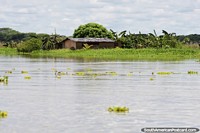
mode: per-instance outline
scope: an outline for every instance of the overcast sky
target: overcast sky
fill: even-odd
[[[146,33],[153,32],[154,28],[159,34],[163,29],[169,32],[174,32],[178,34],[194,34],[192,33],[200,34],[200,0],[0,0],[0,27],[8,27],[12,28],[21,32],[26,32],[49,33],[49,34],[54,33],[55,28],[58,34],[67,35],[72,35],[74,31],[79,25],[84,24],[91,22],[95,22],[103,25],[108,29],[112,29],[118,32],[125,30],[135,33],[141,32]]]

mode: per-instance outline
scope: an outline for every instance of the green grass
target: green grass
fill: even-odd
[[[17,50],[13,48],[9,48],[1,47],[0,50],[0,55],[17,55],[18,54]]]
[[[77,50],[72,50],[64,49],[45,51],[34,51],[28,55],[35,57],[51,57],[66,58],[85,59],[91,60],[95,59],[110,60],[175,60],[194,59],[200,59],[200,49],[189,48],[175,49],[124,49],[117,48],[113,49],[93,49],[83,50],[85,49]],[[0,48],[0,55],[16,55],[18,54],[16,49],[8,48]]]
[[[82,50],[75,50],[75,51],[64,49],[59,50],[43,51],[36,51],[32,52],[31,56],[48,57],[56,57],[71,58],[90,59],[94,59],[113,60],[174,60],[193,59],[200,59],[200,50],[198,49],[192,49],[186,48],[188,49],[102,49],[94,50],[96,49]]]

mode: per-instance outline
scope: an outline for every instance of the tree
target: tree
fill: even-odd
[[[106,29],[106,28],[99,24],[95,23],[87,23],[89,24],[81,25],[76,29],[75,30],[73,36],[75,38],[83,38],[88,37],[103,38],[113,38],[113,36],[111,32]]]
[[[41,40],[36,38],[31,38],[33,39],[30,39],[20,43],[19,44],[17,48],[18,52],[31,52],[35,50],[40,50],[41,49],[42,41]]]
[[[21,34],[17,31],[13,30],[10,28],[0,28],[0,40],[1,42],[5,42],[8,43],[12,41],[17,40],[16,37],[16,35]]]
[[[42,42],[42,50],[46,50],[57,49],[60,47],[58,46],[60,42],[66,38],[67,37],[63,36],[60,35],[55,34],[53,35],[40,37]]]

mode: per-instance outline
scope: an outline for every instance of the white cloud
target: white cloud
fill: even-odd
[[[80,25],[90,22],[96,22],[114,30],[119,32],[123,30],[127,30],[132,32],[136,32],[141,31],[145,33],[152,32],[155,28],[159,33],[163,28],[169,32],[175,32],[179,34],[184,34],[199,33],[200,29],[199,25],[200,21],[199,15],[200,13],[200,0],[132,0],[117,0],[113,1],[107,0],[59,0],[55,1],[43,0],[36,0],[32,1],[22,0],[1,0],[0,11],[0,27],[10,27],[23,32],[43,32],[50,33],[54,32],[54,28],[56,28],[58,33],[66,35],[72,35],[74,30]]]

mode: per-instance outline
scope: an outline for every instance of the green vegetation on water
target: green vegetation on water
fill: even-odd
[[[8,76],[2,76],[4,77],[0,77],[0,83],[4,83],[7,84],[8,82]]]
[[[192,70],[188,71],[188,74],[198,74],[198,72],[196,71],[190,71]]]
[[[157,72],[158,75],[165,75],[174,74],[172,72]]]
[[[1,111],[0,109],[0,118],[6,118],[8,115],[9,114],[5,111]]]
[[[129,112],[129,108],[125,107],[115,106],[114,107],[110,107],[107,109],[109,112],[122,113]]]
[[[141,49],[128,49],[117,48],[113,49],[93,49],[83,50],[85,49],[78,50],[60,49],[56,50],[42,51],[43,50],[34,51],[28,54],[29,55],[35,57],[46,57],[65,58],[86,59],[93,59],[112,60],[174,60],[193,59],[200,59],[200,49],[187,48],[177,49],[179,48],[161,49],[155,49],[151,48]],[[22,53],[18,53],[16,49],[10,48],[0,48],[0,55],[11,55],[24,54]]]
[[[77,50],[73,51],[73,50],[62,49],[58,50],[42,51],[35,51],[31,53],[32,56],[45,57],[52,57],[69,58],[88,59],[95,59],[114,60],[174,60],[193,59],[200,59],[200,50],[198,49],[151,49],[124,49],[116,48],[114,49],[102,49],[94,50],[96,49],[82,50]]]

